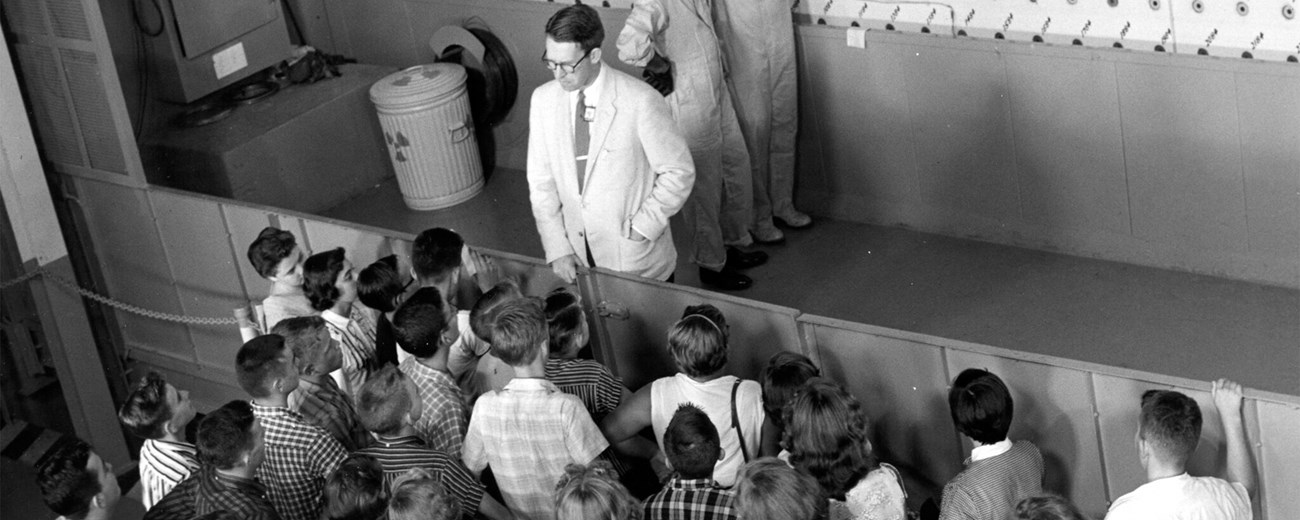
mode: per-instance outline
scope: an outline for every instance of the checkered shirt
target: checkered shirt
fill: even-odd
[[[477,474],[490,465],[508,507],[521,519],[551,520],[554,515],[553,493],[566,465],[571,463],[588,464],[608,447],[608,443],[577,397],[563,393],[553,384],[543,379],[531,378],[516,378],[506,385],[505,390],[486,393],[476,403],[465,439],[463,461],[470,470]]]
[[[371,437],[361,424],[351,400],[338,386],[332,378],[326,376],[320,378],[320,383],[304,378],[300,378],[298,388],[289,395],[288,402],[290,409],[300,414],[307,423],[325,430],[349,452],[369,445]]]
[[[409,470],[415,468],[426,468],[436,475],[439,481],[457,501],[461,509],[462,516],[473,517],[484,494],[485,488],[464,466],[460,461],[450,458],[443,452],[430,449],[418,436],[391,437],[379,436],[376,442],[358,453],[374,457],[383,467],[385,489],[389,491],[394,480]]]
[[[318,517],[321,494],[325,480],[334,472],[346,456],[346,450],[323,429],[307,424],[301,416],[287,408],[261,406],[254,403],[251,407],[264,428],[265,460],[256,473],[258,477],[266,486],[271,503],[285,520],[314,520]]]
[[[447,372],[431,368],[422,364],[413,356],[401,362],[400,370],[415,383],[419,391],[423,407],[420,418],[414,426],[419,437],[424,440],[429,448],[442,451],[453,457],[459,457],[461,452],[467,425],[466,411],[459,388],[454,380]]]
[[[143,520],[190,520],[200,515],[220,510],[229,511],[242,520],[280,520],[281,518],[268,499],[265,487],[256,480],[238,478],[221,474],[211,467],[206,466],[193,473],[147,511]]]
[[[139,469],[142,491],[142,502],[146,510],[161,500],[173,488],[185,479],[199,467],[195,445],[160,440],[149,439],[144,441],[139,454]]]
[[[732,506],[733,495],[732,491],[718,487],[711,478],[697,479],[684,479],[674,476],[662,490],[646,499],[644,506],[645,510],[645,520],[735,520],[736,516]]]

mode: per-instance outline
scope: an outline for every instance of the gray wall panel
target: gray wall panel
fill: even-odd
[[[1294,80],[1273,76],[1240,73],[1236,76],[1237,100],[1241,121],[1241,141],[1250,250],[1278,255],[1286,259],[1293,259],[1300,255],[1300,90]]]
[[[1300,493],[1295,493],[1300,487],[1300,437],[1300,406],[1295,405],[1258,401],[1256,406],[1259,430],[1258,435],[1250,440],[1261,444],[1260,455],[1255,459],[1260,471],[1266,520],[1276,520],[1300,518]]]
[[[236,266],[247,293],[247,299],[254,304],[259,304],[268,294],[271,283],[257,272],[247,258],[247,250],[262,229],[270,225],[270,212],[261,209],[229,204],[225,204],[220,206],[229,234],[230,247],[239,257]],[[301,235],[297,238],[301,242]]]

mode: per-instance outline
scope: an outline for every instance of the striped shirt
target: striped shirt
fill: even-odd
[[[613,376],[605,366],[594,360],[550,358],[545,365],[545,377],[563,392],[578,397],[594,421],[598,422],[604,417],[614,411],[620,404],[624,387],[621,378]]]
[[[288,396],[289,408],[300,414],[307,423],[325,430],[348,451],[354,451],[368,445],[371,438],[360,422],[352,402],[332,378],[325,376],[318,382],[304,377],[299,379],[299,387]]]
[[[142,501],[145,508],[150,508],[199,467],[195,445],[160,440],[148,439],[144,441],[139,454],[139,469],[142,491]]]
[[[1019,501],[1026,497],[1041,494],[1044,466],[1041,454],[1035,445],[1027,441],[1016,441],[1005,452],[986,458],[967,461],[967,467],[943,488],[940,520],[1008,518]]]
[[[343,362],[343,372],[346,384],[342,385],[346,394],[355,396],[368,377],[370,370],[376,365],[376,324],[370,312],[358,305],[353,305],[349,317],[344,317],[330,310],[322,311],[321,316],[326,322],[332,338],[339,341]]]
[[[420,419],[413,425],[418,435],[429,448],[442,451],[454,457],[460,456],[467,425],[466,410],[460,389],[448,372],[431,368],[419,362],[418,358],[410,357],[401,363],[400,369],[418,388],[423,406]]]
[[[235,517],[244,520],[280,520],[280,516],[268,500],[266,490],[258,481],[225,475],[208,466],[198,470],[178,485],[144,515],[144,520],[190,520],[198,516],[222,510],[234,513]]]
[[[452,459],[442,452],[428,448],[424,442],[416,436],[392,437],[378,436],[377,442],[357,453],[374,457],[384,467],[384,488],[390,492],[393,481],[407,471],[414,468],[425,468],[430,470],[444,487],[458,502],[463,516],[473,518],[484,495],[485,488],[463,465],[459,460]]]
[[[343,447],[322,429],[307,424],[299,414],[283,407],[268,407],[252,403],[252,409],[264,428],[265,459],[256,474],[266,486],[271,503],[285,520],[315,520],[318,515],[321,495],[325,479],[334,472],[347,455]]]
[[[463,461],[470,470],[477,474],[490,465],[507,505],[518,518],[551,520],[555,514],[553,498],[556,484],[569,463],[588,464],[608,447],[607,441],[576,397],[561,392],[554,384],[540,378],[515,378],[504,389],[484,394],[476,403],[465,439]]]
[[[732,491],[718,487],[711,478],[695,479],[684,479],[674,476],[661,491],[647,498],[644,503],[645,520],[734,520],[736,516],[732,506],[733,495]]]

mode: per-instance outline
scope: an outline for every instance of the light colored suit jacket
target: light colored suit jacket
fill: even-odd
[[[554,80],[537,88],[532,95],[527,171],[532,208],[548,263],[573,253],[586,266],[585,242],[589,244],[596,266],[662,280],[673,274],[677,256],[669,227],[669,217],[680,211],[691,191],[695,177],[692,159],[662,96],[644,82],[603,63],[604,85],[590,131],[591,136],[584,185],[580,193],[576,171],[569,94]],[[640,240],[634,229],[649,240]]]

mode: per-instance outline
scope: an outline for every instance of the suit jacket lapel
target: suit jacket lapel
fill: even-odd
[[[604,149],[603,144],[608,134],[617,111],[614,104],[618,94],[618,82],[612,70],[606,72],[606,83],[599,102],[595,123],[591,137],[588,159],[584,179],[583,193],[586,194],[586,187],[590,184],[594,169],[594,165],[601,159],[601,155]]]

